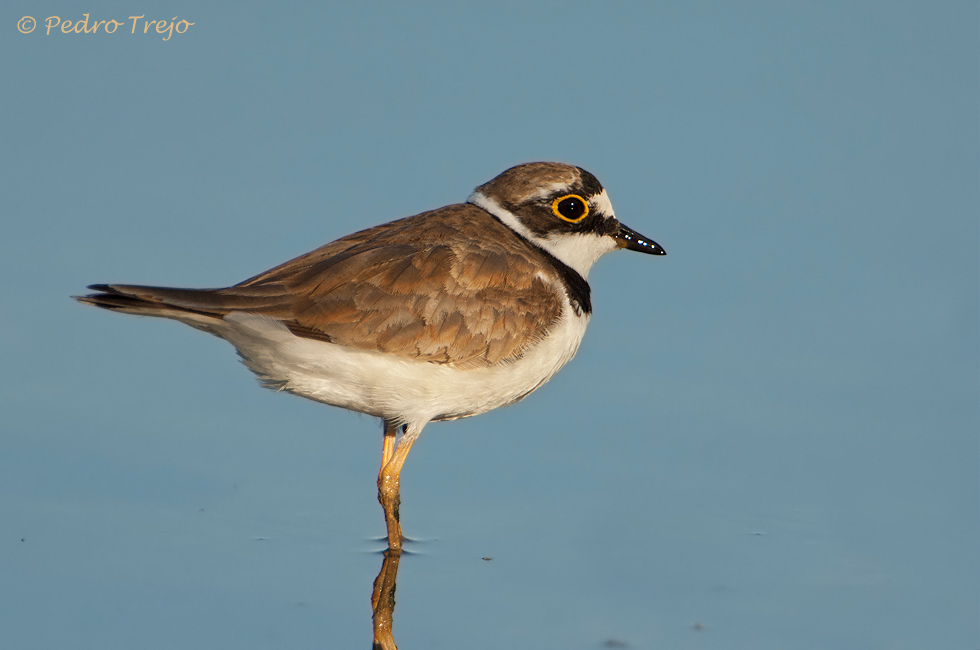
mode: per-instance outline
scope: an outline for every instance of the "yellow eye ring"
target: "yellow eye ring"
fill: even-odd
[[[552,210],[554,214],[563,220],[570,223],[578,223],[588,216],[590,211],[588,202],[579,195],[569,194],[556,198],[552,204]]]

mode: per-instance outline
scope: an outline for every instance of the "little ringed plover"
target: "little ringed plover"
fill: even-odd
[[[398,220],[351,234],[233,286],[219,289],[187,289],[114,284],[90,285],[97,293],[76,297],[81,302],[119,312],[174,319],[228,340],[265,386],[382,418],[384,439],[378,486],[392,552],[400,552],[402,536],[399,520],[399,474],[411,447],[427,422],[468,417],[519,401],[547,381],[576,354],[592,311],[587,273],[601,255],[620,248],[663,256],[663,247],[617,221],[605,189],[593,175],[578,167],[556,163],[531,163],[514,166],[476,189],[467,201]]]

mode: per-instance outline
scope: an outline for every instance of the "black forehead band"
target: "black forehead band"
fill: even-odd
[[[596,177],[587,171],[579,167],[577,168],[580,173],[581,179],[580,183],[582,188],[584,191],[584,195],[588,197],[596,195],[603,191],[603,187]]]

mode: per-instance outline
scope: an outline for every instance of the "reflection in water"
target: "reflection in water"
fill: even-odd
[[[373,643],[373,650],[398,650],[392,635],[393,612],[395,604],[395,592],[397,571],[401,553],[390,549],[383,552],[384,557],[381,569],[374,583],[372,597],[374,638]]]

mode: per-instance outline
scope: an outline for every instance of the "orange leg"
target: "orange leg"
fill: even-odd
[[[384,422],[384,440],[382,464],[378,479],[378,498],[384,510],[388,537],[389,549],[394,553],[400,553],[403,539],[400,523],[399,509],[400,505],[400,473],[411,448],[422,427],[406,426],[405,432],[396,447],[395,438],[399,426],[387,419]]]

